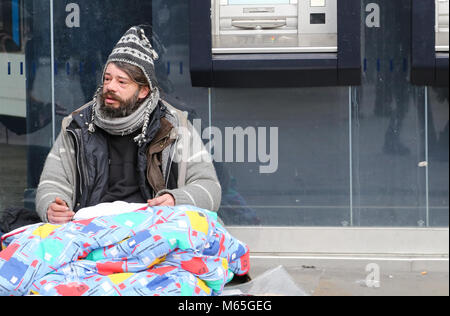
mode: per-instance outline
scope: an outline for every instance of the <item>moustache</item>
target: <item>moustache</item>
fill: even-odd
[[[103,93],[102,96],[103,100],[108,99],[114,100],[116,101],[123,102],[123,100],[119,97],[113,93],[109,92],[105,92],[107,93]]]

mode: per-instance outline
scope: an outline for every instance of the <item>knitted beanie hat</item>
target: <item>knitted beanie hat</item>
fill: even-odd
[[[151,113],[154,109],[159,100],[158,84],[155,71],[154,61],[158,59],[159,57],[146,36],[142,27],[138,26],[134,26],[126,32],[115,46],[106,63],[103,72],[102,78],[104,78],[107,67],[111,62],[123,62],[131,64],[141,69],[146,77],[152,92],[148,98],[144,101],[145,111],[142,132],[135,140],[140,146],[146,139],[146,133]],[[95,94],[91,121],[89,125],[89,131],[92,133],[96,132],[94,124],[96,113],[98,95],[99,95],[104,87],[100,86]]]
[[[109,57],[104,69],[103,76],[107,66],[111,62],[117,61],[118,62],[125,62],[139,67],[145,75],[150,85],[151,91],[158,86],[155,71],[154,61],[158,59],[159,57],[146,36],[142,27],[138,26],[134,26],[127,31],[116,45]]]

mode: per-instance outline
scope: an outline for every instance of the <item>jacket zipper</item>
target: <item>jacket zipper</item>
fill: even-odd
[[[170,175],[171,169],[173,162],[174,155],[175,155],[176,146],[178,139],[177,137],[177,140],[173,143],[171,147],[174,148],[175,148],[172,153],[172,149],[170,152],[169,157],[169,160],[170,158],[168,168],[166,176],[166,188],[167,188]]]
[[[168,183],[172,166],[173,162],[173,160],[176,150],[176,146],[178,142],[179,138],[178,132],[177,135],[175,142],[171,145],[171,149],[169,152],[169,162],[168,166],[166,170],[167,171],[166,176],[165,182],[166,188],[168,187]],[[177,122],[177,127],[179,127],[181,125],[177,116],[173,115],[175,118]],[[170,111],[166,108],[166,114],[168,114],[172,115]]]
[[[79,176],[80,182],[79,180],[80,199],[82,198],[83,194],[83,181],[86,182],[85,184],[87,185],[87,177],[84,177],[80,166],[81,154],[81,149],[79,140],[75,132],[76,131],[70,130],[72,129],[67,129],[67,131],[71,133],[73,136],[75,140],[77,149],[76,154],[77,159],[76,160],[77,168]],[[79,203],[80,203],[80,201],[76,201]]]

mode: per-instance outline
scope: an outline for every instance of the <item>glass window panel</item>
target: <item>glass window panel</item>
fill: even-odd
[[[209,104],[208,89],[204,88],[193,88],[190,81],[189,62],[189,17],[188,13],[189,3],[186,1],[178,0],[170,2],[162,0],[155,0],[153,3],[153,33],[154,41],[159,47],[158,52],[160,57],[156,64],[157,75],[160,84],[166,95],[171,103],[179,107],[190,111],[196,117],[200,119],[206,128],[209,123]]]
[[[223,196],[220,214],[225,223],[230,225],[301,226],[346,226],[350,224],[349,178],[348,107],[348,88],[264,89],[214,89],[212,95],[212,126],[219,131],[213,136],[222,140],[221,154],[217,157],[223,189]],[[271,166],[270,173],[265,173],[263,166]],[[238,139],[246,134],[245,143]],[[260,146],[267,157],[260,153]],[[232,137],[232,131],[239,136]],[[241,153],[244,159],[237,158]]]
[[[426,186],[426,170],[421,163],[426,159],[425,142],[425,88],[412,86],[409,82],[408,66],[411,43],[411,38],[404,35],[410,33],[410,15],[404,13],[411,9],[410,4],[405,1],[400,2],[384,1],[382,15],[383,29],[365,28],[363,34],[363,85],[355,89],[352,119],[352,144],[353,150],[352,161],[354,226],[402,226],[423,227],[427,225]]]
[[[50,57],[50,41],[49,6],[43,6],[40,1],[20,1],[0,0],[2,23],[0,30],[0,180],[0,211],[14,207],[27,207],[34,210],[34,190],[37,185],[42,167],[52,142],[51,82]]]
[[[434,88],[430,87],[428,90],[428,132],[429,166],[429,216],[430,226],[447,227],[449,222],[449,181],[448,177],[449,173],[449,88]]]

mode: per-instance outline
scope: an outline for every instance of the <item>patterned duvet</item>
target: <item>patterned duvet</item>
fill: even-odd
[[[230,281],[235,274],[243,275],[249,272],[249,250],[246,245],[232,237],[218,221],[215,213],[190,206],[144,208],[124,214],[106,216],[71,222],[62,226],[47,224],[37,224],[20,229],[2,237],[2,250],[0,254],[0,295],[24,295],[93,296],[162,295],[211,296],[220,295],[226,283]]]

